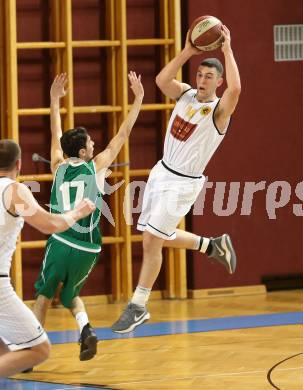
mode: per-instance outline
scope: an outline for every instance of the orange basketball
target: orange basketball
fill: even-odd
[[[207,51],[214,50],[221,46],[224,39],[222,35],[222,25],[221,21],[217,18],[213,16],[201,16],[193,21],[191,25],[189,34],[191,41],[194,46],[200,50]]]

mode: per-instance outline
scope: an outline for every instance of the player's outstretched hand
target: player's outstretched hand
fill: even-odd
[[[231,37],[229,29],[224,25],[222,25],[222,35],[224,39],[224,42],[222,44],[222,51],[223,53],[228,50],[230,50],[231,46]]]
[[[136,98],[137,97],[143,99],[144,94],[144,90],[143,86],[141,82],[141,75],[137,76],[135,71],[130,71],[128,75],[128,78],[130,83],[130,87],[132,90]]]
[[[62,73],[58,75],[57,75],[54,80],[51,87],[50,91],[50,95],[52,99],[56,99],[64,97],[67,93],[66,84],[67,86],[68,78],[66,73]]]

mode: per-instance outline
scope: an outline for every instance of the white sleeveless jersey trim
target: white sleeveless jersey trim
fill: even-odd
[[[218,97],[212,102],[201,103],[196,98],[197,89],[189,89],[178,100],[171,116],[166,132],[164,148],[163,160],[168,167],[182,174],[192,176],[201,176],[207,164],[224,137],[229,124],[223,132],[225,134],[220,134],[214,123],[214,114],[220,100]]]
[[[0,178],[0,274],[9,275],[11,264],[13,254],[16,248],[16,243],[21,230],[24,224],[24,218],[17,216],[15,217],[8,213],[5,207],[3,200],[3,196],[5,191],[8,186],[15,182],[8,178]]]
[[[104,194],[105,196],[105,179],[106,179],[109,168],[105,168],[101,169],[97,172],[96,164],[93,158],[92,160],[95,172],[95,178],[97,187],[103,196]]]

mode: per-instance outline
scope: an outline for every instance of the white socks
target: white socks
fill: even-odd
[[[140,306],[144,307],[146,304],[149,298],[151,291],[151,289],[150,288],[146,288],[138,285],[136,288],[136,289],[131,300],[131,303],[133,303],[139,306]]]
[[[88,317],[86,312],[80,312],[76,314],[75,318],[78,324],[80,331],[80,335],[82,331],[84,326],[89,323]]]
[[[200,238],[201,242],[200,240],[200,245],[198,249],[200,252],[205,253],[206,253],[208,247],[210,242],[210,239],[205,237],[202,237]]]

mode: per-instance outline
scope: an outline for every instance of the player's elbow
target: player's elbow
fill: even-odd
[[[237,102],[238,102],[241,91],[241,87],[240,85],[238,86],[234,86],[231,88],[229,88],[229,97],[232,101]]]
[[[239,82],[239,84],[235,89],[235,93],[238,95],[236,96],[240,96],[241,92],[241,85]]]
[[[235,82],[235,86],[234,84],[231,89],[231,93],[236,97],[239,97],[241,92],[241,84],[239,80],[236,84]]]
[[[161,89],[164,85],[164,81],[162,75],[161,77],[161,73],[159,73],[156,77],[155,81],[157,86]]]
[[[168,88],[167,80],[165,80],[159,73],[156,78],[156,84],[158,88],[159,88],[161,92],[167,96],[171,97],[171,96],[167,94]]]

